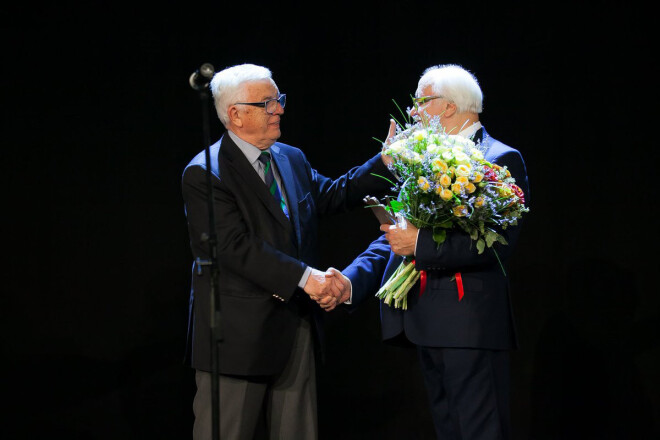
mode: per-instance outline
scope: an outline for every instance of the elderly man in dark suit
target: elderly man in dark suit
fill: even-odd
[[[252,439],[261,413],[266,414],[268,432],[272,439],[313,439],[317,437],[316,395],[314,361],[314,347],[319,341],[321,307],[330,310],[336,306],[344,278],[337,270],[318,271],[317,216],[342,212],[360,205],[366,194],[383,194],[390,188],[386,181],[370,173],[390,175],[379,154],[335,180],[323,176],[311,167],[301,150],[278,142],[286,95],[280,94],[268,68],[247,64],[226,68],[214,76],[210,84],[218,117],[228,131],[210,148],[220,281],[219,286],[222,315],[222,340],[219,345],[221,439]],[[195,440],[210,439],[212,420],[209,274],[206,270],[203,277],[193,276],[190,309],[188,358],[196,373],[197,390],[193,405],[195,417],[193,432]],[[182,184],[192,252],[195,258],[208,259],[208,245],[200,238],[208,228],[208,198],[205,156],[202,152],[190,162],[183,173]]]
[[[350,279],[352,287],[351,301],[355,304],[374,294],[400,264],[403,256],[414,256],[415,269],[428,272],[425,291],[420,295],[419,284],[408,293],[408,310],[395,309],[381,303],[382,338],[387,341],[401,341],[416,344],[438,439],[473,440],[506,439],[510,437],[509,404],[509,350],[517,347],[508,281],[498,260],[506,261],[515,248],[520,226],[501,231],[509,245],[495,245],[496,254],[489,248],[480,255],[469,235],[460,230],[449,230],[444,243],[438,247],[432,236],[432,230],[427,228],[418,229],[409,223],[406,228],[381,224],[384,236],[375,241],[342,273]],[[471,73],[455,64],[428,68],[419,80],[412,116],[422,119],[437,116],[446,132],[471,137],[486,147],[485,160],[507,168],[529,199],[526,168],[521,153],[489,136],[479,119],[482,108],[482,93],[477,81]],[[395,133],[391,124],[390,134]]]

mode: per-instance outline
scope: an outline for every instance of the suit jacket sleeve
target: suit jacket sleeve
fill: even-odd
[[[415,256],[416,270],[458,270],[475,267],[499,265],[498,258],[502,262],[509,258],[516,244],[520,232],[521,220],[519,220],[517,226],[510,226],[506,229],[496,228],[497,232],[504,236],[508,244],[504,245],[497,243],[493,244],[493,249],[487,247],[482,254],[478,253],[475,241],[471,239],[469,235],[461,230],[453,229],[448,232],[444,243],[439,245],[432,239],[432,229],[423,227],[419,232]],[[502,166],[506,166],[516,180],[516,184],[521,187],[526,197],[526,203],[529,199],[527,176],[524,161],[518,151],[507,147],[503,152],[490,161]]]
[[[339,178],[334,180],[321,175],[315,170],[310,168],[309,172],[315,188],[317,212],[321,215],[345,212],[363,204],[363,198],[367,195],[378,197],[383,195],[390,189],[391,185],[388,181],[373,174],[381,175],[393,181],[394,177],[383,163],[379,153],[360,166],[355,167]]]
[[[386,271],[387,264],[390,257],[390,246],[384,234],[372,242],[365,251],[360,254],[353,262],[341,272],[350,279],[352,287],[352,306],[357,306],[368,297],[374,295],[381,286],[383,275]]]

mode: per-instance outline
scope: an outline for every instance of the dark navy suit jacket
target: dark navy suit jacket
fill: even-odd
[[[391,176],[379,154],[335,180],[323,176],[311,167],[301,150],[282,143],[275,143],[270,150],[280,174],[289,205],[290,220],[270,194],[261,178],[235,143],[226,135],[210,148],[219,269],[219,288],[222,315],[220,324],[223,335],[219,353],[220,373],[240,375],[267,375],[279,373],[287,361],[301,316],[310,311],[318,317],[323,312],[297,285],[307,266],[318,267],[318,216],[342,212],[361,205],[366,194],[383,194],[391,188],[387,181],[370,173]],[[185,169],[181,180],[193,258],[209,259],[208,244],[201,240],[202,233],[208,230],[208,214],[205,153],[201,151]],[[197,276],[193,267],[189,325],[188,359],[193,368],[211,371],[209,269],[204,269],[203,276]]]
[[[446,240],[439,248],[433,239],[431,229],[419,230],[415,259],[416,270],[427,270],[427,285],[423,296],[419,295],[419,281],[408,294],[408,309],[404,311],[385,305],[381,300],[381,322],[383,340],[390,340],[403,335],[411,342],[419,346],[496,349],[509,349],[517,347],[517,342],[509,290],[509,284],[497,258],[504,264],[515,248],[520,230],[520,221],[518,226],[501,231],[509,245],[494,244],[494,249],[486,248],[482,254],[478,254],[474,241],[465,233],[459,230],[452,230],[447,233]],[[366,298],[374,295],[383,282],[388,279],[403,259],[392,253],[384,235],[375,241],[342,272],[352,281],[353,304],[357,305]],[[488,136],[483,127],[475,136],[475,141],[480,139],[487,148],[485,159],[501,166],[506,166],[529,201],[529,189],[526,168],[521,154],[516,150]],[[464,289],[464,297],[459,301],[456,281],[451,278],[460,271]]]

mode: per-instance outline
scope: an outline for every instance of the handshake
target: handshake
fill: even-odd
[[[311,299],[317,302],[321,308],[328,312],[334,309],[336,306],[345,302],[350,298],[351,290],[351,286],[350,282],[341,272],[336,269],[331,267],[325,272],[313,269],[304,287],[304,291],[309,295]]]

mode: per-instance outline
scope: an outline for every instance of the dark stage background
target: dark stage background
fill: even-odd
[[[508,267],[521,345],[512,358],[514,439],[651,439],[660,434],[660,351],[658,345],[656,170],[658,159],[653,113],[657,104],[656,50],[647,41],[656,31],[649,12],[628,2],[601,2],[597,9],[526,4],[447,5],[436,2],[271,3],[165,2],[150,6],[64,1],[41,6],[2,5],[3,77],[3,136],[4,250],[0,329],[2,419],[0,435],[4,439],[190,439],[194,385],[192,372],[183,363],[191,259],[180,188],[182,169],[202,147],[200,100],[188,85],[188,76],[205,61],[219,69],[246,61],[268,66],[288,100],[281,141],[300,147],[319,171],[334,178],[377,152],[381,146],[371,137],[384,138],[394,100],[405,105],[425,67],[441,63],[460,63],[478,76],[485,94],[484,124],[494,137],[519,149],[527,161],[532,203],[517,250]],[[320,439],[430,439],[432,428],[414,352],[381,344],[376,299],[349,316],[344,310],[327,315],[328,361],[319,371]],[[322,222],[324,264],[342,268],[380,232],[370,213],[361,210]],[[220,133],[220,122],[212,115],[214,141]]]

